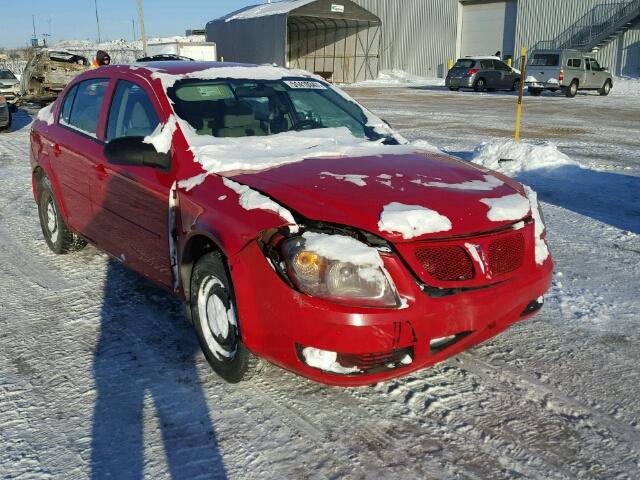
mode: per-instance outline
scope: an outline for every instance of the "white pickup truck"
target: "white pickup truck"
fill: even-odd
[[[607,69],[600,66],[595,58],[590,54],[576,50],[537,50],[532,53],[527,64],[525,83],[530,94],[538,97],[545,89],[553,91],[562,90],[567,97],[575,97],[578,90],[596,90],[603,96],[608,95],[613,85],[612,75]]]

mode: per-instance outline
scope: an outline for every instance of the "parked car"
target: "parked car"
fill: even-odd
[[[10,129],[12,121],[12,115],[9,102],[7,100],[3,95],[0,95],[0,132]]]
[[[46,49],[37,49],[31,54],[21,78],[20,92],[26,101],[46,102],[54,99],[74,77],[90,68],[89,63],[86,57],[69,52]]]
[[[11,70],[7,69],[0,69],[0,95],[4,96],[8,103],[14,103],[16,99],[20,92],[20,88],[19,81]]]
[[[528,88],[529,93],[534,96],[539,96],[543,90],[557,91],[561,89],[567,97],[574,97],[579,90],[597,90],[599,94],[604,96],[608,95],[613,85],[612,75],[605,67],[601,67],[597,61],[592,55],[576,50],[540,50],[532,52],[527,65],[525,84]]]
[[[46,244],[57,254],[78,250],[88,242],[183,299],[206,358],[216,373],[232,383],[252,376],[261,358],[311,379],[332,385],[364,385],[407,374],[443,360],[495,335],[540,310],[551,279],[552,262],[545,240],[545,228],[534,192],[505,176],[443,154],[418,150],[356,102],[321,78],[279,67],[190,62],[159,62],[142,66],[107,66],[77,76],[52,105],[41,111],[31,130],[31,159],[34,195]]]
[[[445,84],[450,90],[456,91],[462,88],[472,88],[478,92],[489,90],[507,90],[514,91],[519,88],[520,76],[520,72],[500,60],[496,57],[466,57],[457,60],[453,67],[448,73],[445,80]]]

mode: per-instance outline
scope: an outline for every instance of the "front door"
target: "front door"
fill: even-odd
[[[156,168],[145,166],[113,165],[101,155],[99,165],[102,174],[92,186],[92,200],[95,218],[105,235],[100,246],[135,270],[155,281],[169,287],[173,284],[169,248],[169,197],[174,178],[173,172],[164,172]],[[159,106],[151,90],[141,85],[120,78],[115,87],[106,126],[105,142],[122,137],[144,137],[152,133],[159,124]]]

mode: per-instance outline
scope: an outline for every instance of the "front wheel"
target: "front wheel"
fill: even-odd
[[[55,197],[48,177],[43,177],[40,181],[38,187],[38,210],[41,227],[46,243],[53,252],[57,254],[63,254],[75,251],[80,250],[86,246],[87,242],[69,230],[61,215],[58,202]]]
[[[606,80],[603,86],[599,91],[599,94],[602,96],[607,96],[610,92],[612,85],[610,80]]]
[[[210,252],[202,256],[196,263],[192,272],[190,302],[191,315],[200,345],[209,364],[216,373],[229,383],[237,383],[251,378],[260,369],[260,361],[244,346],[240,333],[236,311],[232,283],[222,256],[219,252]]]

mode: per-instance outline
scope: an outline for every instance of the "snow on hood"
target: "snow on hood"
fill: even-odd
[[[556,168],[567,165],[580,166],[564,154],[552,143],[536,144],[509,140],[507,141],[493,141],[483,143],[474,150],[472,162],[490,169],[512,176],[524,171],[547,168]],[[510,161],[500,162],[501,159]]]
[[[487,214],[488,219],[495,222],[504,221],[520,220],[527,215],[530,209],[530,204],[527,198],[519,194],[513,194],[507,196],[496,198],[487,198],[479,200],[483,203],[489,206],[489,210]]]
[[[469,180],[464,182],[458,183],[434,182],[435,181],[427,182],[420,179],[412,180],[412,182],[421,185],[428,187],[433,187],[464,190],[473,190],[486,191],[491,190],[504,184],[503,181],[492,175],[484,175],[484,180]]]
[[[397,202],[393,202],[384,206],[378,225],[379,230],[383,232],[400,233],[404,239],[409,239],[429,233],[441,232],[451,230],[452,226],[451,221],[446,217],[433,210],[417,205],[405,205]]]

